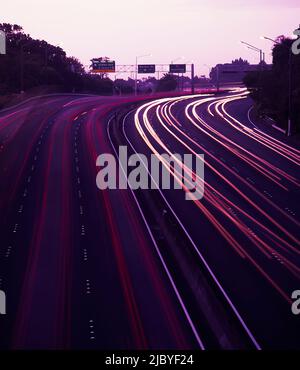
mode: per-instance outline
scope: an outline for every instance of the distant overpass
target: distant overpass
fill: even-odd
[[[243,80],[247,73],[255,71],[264,70],[270,70],[272,67],[272,65],[264,63],[260,64],[250,64],[246,61],[240,59],[232,62],[233,63],[218,64],[212,68],[210,75],[212,82],[216,84],[219,82],[219,84],[242,84]]]

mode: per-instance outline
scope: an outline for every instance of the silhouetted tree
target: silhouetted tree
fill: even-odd
[[[177,81],[176,77],[171,74],[167,73],[168,74],[164,74],[164,76],[158,81],[157,90],[158,92],[167,91],[171,91],[176,89],[177,87]]]
[[[272,53],[273,57],[272,71],[266,70],[248,73],[245,77],[244,82],[251,91],[251,95],[254,100],[261,115],[266,115],[272,118],[281,126],[286,129],[288,118],[288,100],[289,62],[289,55],[291,55],[291,74],[292,72],[291,85],[291,117],[293,129],[299,131],[300,125],[300,55],[293,55],[290,50],[293,40],[280,35],[276,40],[277,44],[274,45]]]
[[[101,79],[99,76],[86,73],[82,65],[76,58],[67,56],[65,52],[61,47],[52,45],[43,40],[32,39],[29,35],[25,34],[21,26],[2,23],[0,27],[6,34],[7,55],[0,55],[0,95],[6,95],[15,93],[19,93],[21,89],[27,90],[39,86],[51,85],[59,86],[60,90],[68,92],[74,91],[78,92],[82,91],[103,94],[112,94],[113,90],[112,81],[106,78]]]

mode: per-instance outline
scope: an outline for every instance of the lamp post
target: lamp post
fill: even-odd
[[[171,64],[174,64],[174,62],[178,61],[185,58],[183,57],[185,56],[181,56],[179,57],[178,57],[173,60],[171,60]],[[180,89],[180,75],[178,72],[177,77],[177,81],[178,87],[177,87],[179,91]]]
[[[117,87],[116,84],[117,76],[119,76],[123,75],[124,72],[118,72],[120,73],[116,73],[114,77],[113,92],[114,94],[117,89],[118,91],[120,96],[122,95],[122,91],[121,87]]]
[[[137,94],[137,82],[138,66],[138,59],[145,57],[149,57],[153,55],[151,54],[143,54],[145,55],[136,56],[135,71],[135,97]]]
[[[259,72],[258,89],[259,99],[261,102],[262,98],[262,75],[263,65],[265,61],[265,54],[262,49],[243,41],[239,41],[243,44],[249,49],[259,53],[260,57],[259,68]]]
[[[239,41],[243,44],[247,46],[246,47],[252,50],[259,52],[260,58],[260,66],[263,61],[264,63],[265,58],[265,54],[262,49],[258,48],[257,47],[250,44],[246,42],[242,41]]]
[[[195,91],[194,80],[195,69],[194,60],[187,60],[189,61],[185,62],[186,65],[190,65],[191,67],[191,72],[190,70],[191,76],[191,94],[194,94]],[[182,91],[184,91],[184,87],[183,82],[182,80]],[[182,77],[183,79],[183,75],[182,73]]]

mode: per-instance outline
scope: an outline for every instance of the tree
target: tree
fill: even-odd
[[[245,85],[251,90],[251,96],[255,102],[259,112],[262,115],[266,115],[272,118],[283,128],[287,129],[288,116],[289,88],[289,58],[291,55],[291,71],[292,75],[291,84],[291,119],[293,131],[299,131],[300,127],[300,56],[292,54],[290,50],[293,40],[280,35],[276,40],[272,53],[273,57],[272,71],[264,70],[260,72],[252,72],[246,75],[244,81]]]
[[[177,87],[177,79],[171,74],[167,73],[158,81],[157,90],[158,92],[169,91],[175,90]]]
[[[105,77],[101,79],[99,76],[86,73],[80,61],[74,57],[68,57],[62,48],[48,43],[44,40],[33,39],[29,35],[25,34],[21,26],[2,23],[0,27],[6,34],[7,55],[0,55],[0,95],[6,95],[18,93],[22,90],[27,90],[35,87],[52,85],[60,91],[70,92],[74,91],[81,92],[87,92],[103,94],[113,94],[113,85],[112,81]]]

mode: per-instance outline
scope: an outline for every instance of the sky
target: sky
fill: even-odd
[[[266,61],[271,63],[271,51],[272,43],[258,38],[263,35],[274,38],[280,35],[292,36],[292,32],[300,25],[300,0],[150,0],[3,0],[1,5],[0,22],[20,24],[33,38],[44,39],[52,44],[61,46],[69,56],[75,56],[85,65],[90,65],[90,59],[94,57],[107,56],[116,61],[116,64],[135,64],[135,56],[152,53],[151,57],[140,58],[139,62],[153,64],[168,63],[182,56],[178,63],[194,61],[197,74],[208,74],[208,68],[218,63],[229,62],[233,59],[241,57],[252,63],[258,63],[259,54],[242,46],[239,41],[242,40],[261,48],[266,52]]]

